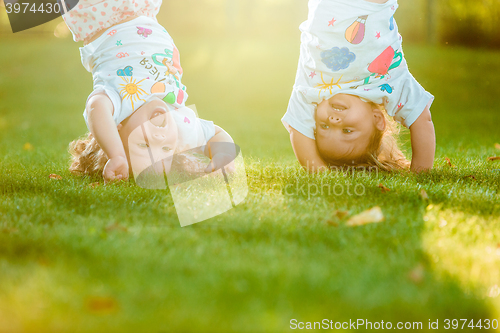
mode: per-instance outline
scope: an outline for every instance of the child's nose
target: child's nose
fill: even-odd
[[[340,117],[337,115],[333,115],[329,117],[329,120],[331,124],[337,124],[341,122],[342,121]]]

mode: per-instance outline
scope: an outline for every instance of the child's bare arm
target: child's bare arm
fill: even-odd
[[[225,130],[218,126],[214,124],[215,130],[215,134],[208,142],[205,151],[206,156],[210,157],[211,162],[204,171],[208,173],[218,169],[224,166],[228,166],[229,167],[228,171],[234,171],[234,163],[232,163],[236,157],[236,150],[234,144],[222,144],[218,145],[215,143],[235,143],[231,137]]]
[[[419,117],[410,127],[412,152],[411,171],[416,172],[426,171],[432,168],[434,160],[436,144],[434,127],[428,105]]]
[[[320,156],[316,145],[315,140],[309,138],[301,133],[290,127],[290,140],[296,157],[303,168],[308,171],[313,173],[315,172],[327,170],[328,168],[325,162]]]
[[[91,97],[88,102],[86,111],[90,131],[93,135],[109,159],[104,169],[103,174],[105,182],[123,179],[124,180],[128,178],[128,164],[123,145],[120,138],[118,131],[112,116],[114,111],[112,103],[108,96],[102,94],[98,94]]]

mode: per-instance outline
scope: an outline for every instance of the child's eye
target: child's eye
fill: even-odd
[[[165,146],[166,147],[161,148],[165,151],[171,151],[171,148]]]
[[[141,148],[149,148],[149,145],[146,143],[140,143],[137,145]]]
[[[353,130],[347,129],[343,129],[343,133],[351,133],[352,131]]]
[[[321,128],[324,129],[328,129],[329,127],[329,126],[325,124],[321,124]]]

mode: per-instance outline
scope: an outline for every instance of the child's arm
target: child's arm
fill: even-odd
[[[308,137],[297,131],[292,127],[290,127],[290,140],[296,157],[303,168],[308,171],[313,173],[316,172],[323,171],[328,169],[328,167],[324,161],[320,156],[316,145],[315,140],[311,139]]]
[[[436,143],[434,127],[428,105],[419,117],[410,127],[411,140],[412,152],[411,171],[416,172],[426,171],[427,170],[432,169],[435,153]]]
[[[204,153],[211,159],[211,161],[205,170],[205,172],[209,173],[220,168],[227,165],[230,169],[226,170],[230,172],[234,171],[234,163],[232,163],[236,157],[236,150],[234,144],[222,144],[218,145],[212,143],[234,143],[234,142],[230,135],[224,130],[220,127],[214,124],[215,130],[215,134],[208,142]]]
[[[89,128],[94,137],[109,159],[104,168],[103,172],[103,176],[105,183],[117,180],[126,180],[128,177],[128,164],[123,145],[116,126],[112,116],[114,111],[112,103],[108,96],[101,94],[96,94],[89,99],[86,109]]]

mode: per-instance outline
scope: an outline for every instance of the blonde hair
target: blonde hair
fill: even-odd
[[[354,160],[350,159],[349,162],[329,159],[328,156],[320,156],[332,167],[348,167],[352,166],[359,167],[376,167],[385,171],[389,171],[409,169],[411,164],[400,149],[398,143],[399,128],[397,123],[387,115],[384,106],[370,102],[372,109],[379,109],[384,116],[386,125],[383,132],[375,127],[374,132],[365,153],[360,157]]]
[[[76,175],[102,176],[103,169],[107,162],[108,158],[91,133],[87,133],[84,137],[73,141],[69,144],[69,152],[71,155],[71,164],[69,168],[70,172]]]
[[[90,132],[81,138],[73,141],[69,145],[69,152],[71,155],[71,164],[69,168],[71,173],[82,176],[85,175],[102,177],[103,170],[108,160],[107,156]],[[171,169],[178,171],[182,171],[184,176],[196,174],[204,174],[204,170],[207,164],[194,157],[188,152],[180,154],[176,154],[173,159]]]
[[[371,144],[367,153],[368,160],[370,165],[375,166],[386,171],[409,169],[411,164],[409,160],[408,161],[399,147],[398,139],[400,130],[399,125],[387,115],[383,106],[379,105],[375,105],[375,107],[380,109],[386,117],[386,126],[384,131],[375,130],[375,137]]]

